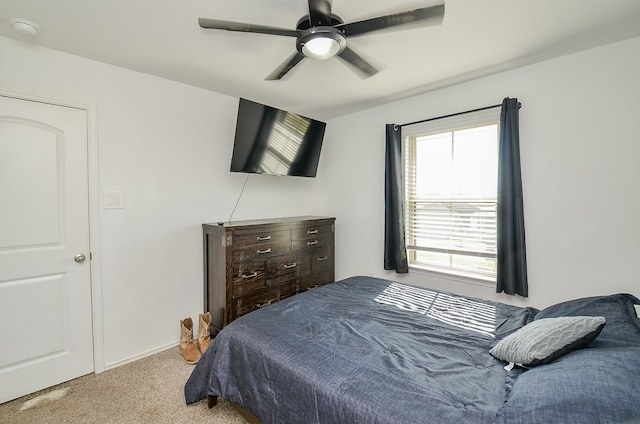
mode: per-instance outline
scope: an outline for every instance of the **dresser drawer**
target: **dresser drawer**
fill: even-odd
[[[311,266],[311,255],[307,252],[298,252],[297,267],[297,273],[298,277],[308,275],[312,273]]]
[[[312,249],[320,247],[325,247],[331,245],[333,238],[332,234],[319,234],[312,237],[308,237],[304,239],[298,240],[293,240],[291,248],[295,251],[299,251],[308,249]]]
[[[267,259],[266,273],[267,285],[270,286],[275,286],[296,278],[298,274],[301,264],[300,260],[297,254],[288,254]]]
[[[297,266],[298,276],[301,277],[320,272],[333,269],[334,265],[333,255],[331,253],[331,249],[328,247],[309,249],[298,254],[298,259]]]
[[[268,244],[283,243],[288,243],[291,239],[291,230],[277,230],[266,228],[266,229],[245,234],[234,235],[232,239],[232,244],[236,249],[251,246],[259,246]]]
[[[249,312],[256,310],[293,295],[297,293],[297,285],[295,281],[292,281],[275,288],[262,289],[240,297],[233,299],[233,307],[234,319]]]
[[[324,247],[322,248],[315,249],[310,253],[311,271],[312,273],[316,273],[328,270],[333,269],[333,265],[334,261],[329,247]]]
[[[239,248],[236,247],[233,252],[233,258],[234,262],[251,261],[263,258],[265,259],[289,253],[291,249],[290,242],[280,243],[272,243],[266,243],[259,245],[246,246]]]
[[[233,267],[233,295],[234,297],[262,288],[266,287],[266,272],[265,261],[259,261],[255,262],[235,263]]]
[[[307,241],[311,241],[319,239],[333,239],[333,231],[331,225],[316,225],[314,226],[304,227],[292,230],[291,238],[294,243],[298,242]]]
[[[266,306],[279,300],[279,293],[274,290],[260,290],[250,294],[238,297],[233,300],[233,319],[260,308]]]
[[[302,292],[311,289],[316,288],[329,283],[333,282],[333,274],[331,270],[324,272],[303,277],[299,278],[298,283],[298,292]]]
[[[279,300],[281,300],[294,295],[297,294],[297,282],[294,280],[283,285],[279,286],[278,291],[279,289]]]
[[[292,240],[302,240],[334,234],[333,233],[332,225],[328,225],[325,223],[318,223],[320,224],[306,226],[292,230]]]

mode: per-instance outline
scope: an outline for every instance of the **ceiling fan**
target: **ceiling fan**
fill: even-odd
[[[375,75],[378,71],[359,55],[347,46],[347,38],[356,37],[382,31],[390,31],[420,27],[440,25],[444,17],[444,4],[405,11],[350,23],[346,23],[331,11],[332,0],[308,0],[309,14],[302,17],[293,30],[281,28],[204,18],[199,18],[199,24],[202,28],[296,37],[296,51],[271,73],[265,80],[279,80],[303,59],[308,58],[319,60],[324,60],[337,56],[353,67],[364,79]]]

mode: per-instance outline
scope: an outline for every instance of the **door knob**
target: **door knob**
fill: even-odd
[[[80,253],[78,255],[77,253],[74,257],[75,262],[80,263],[84,262],[86,258],[84,254]]]

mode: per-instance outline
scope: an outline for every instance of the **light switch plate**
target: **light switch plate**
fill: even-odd
[[[123,193],[122,191],[103,191],[103,209],[124,209]]]

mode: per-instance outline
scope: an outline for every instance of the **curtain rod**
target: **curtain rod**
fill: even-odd
[[[494,108],[503,106],[501,103],[496,105],[488,106],[484,107],[451,114],[422,120],[403,124],[399,125],[396,125],[396,127],[403,128],[401,127],[422,123],[442,119],[455,116],[476,112]]]

